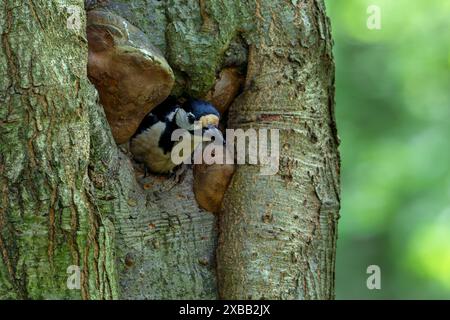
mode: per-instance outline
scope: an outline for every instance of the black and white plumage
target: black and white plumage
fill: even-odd
[[[177,142],[171,140],[172,133],[177,129],[186,129],[194,138],[194,125],[197,121],[202,127],[202,134],[211,131],[221,132],[217,129],[219,122],[219,113],[210,103],[200,100],[190,100],[180,106],[174,99],[169,98],[146,116],[133,137],[130,142],[130,149],[136,161],[144,163],[149,170],[155,173],[169,173],[173,171],[177,165],[171,161],[171,152],[174,146]],[[192,151],[196,148],[194,144]],[[185,156],[192,156],[190,154]]]

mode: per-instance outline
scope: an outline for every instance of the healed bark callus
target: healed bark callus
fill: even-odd
[[[217,213],[220,209],[224,195],[228,187],[236,167],[232,164],[214,164],[210,165],[204,164],[198,164],[193,166],[194,183],[193,188],[196,200],[200,207],[212,213]]]
[[[108,11],[99,9],[87,12],[87,33],[89,48],[88,71],[89,78],[93,82],[97,89],[115,140],[119,144],[123,143],[130,139],[147,113],[167,98],[170,93],[174,83],[174,73],[159,50],[150,44],[144,33],[124,19]]]
[[[243,77],[239,72],[237,68],[229,67],[230,68],[225,68],[221,71],[217,80],[214,87],[208,92],[204,99],[208,101],[214,105],[221,114],[225,112],[239,93],[239,91],[244,81]]]

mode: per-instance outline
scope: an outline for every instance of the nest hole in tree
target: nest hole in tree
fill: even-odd
[[[87,33],[89,49],[88,56],[88,76],[96,88],[114,139],[121,149],[132,161],[137,179],[145,190],[152,191],[155,181],[162,183],[166,189],[182,181],[183,175],[168,176],[160,175],[147,176],[143,165],[135,162],[129,148],[129,142],[148,113],[161,104],[172,94],[177,74],[188,76],[177,69],[175,73],[160,50],[151,44],[147,35],[122,17],[104,8],[95,8],[87,11]],[[220,210],[221,203],[234,171],[234,165],[226,164],[194,164],[193,169],[193,191],[198,204],[207,211],[216,212]],[[225,133],[228,116],[228,109],[235,99],[242,91],[244,80],[245,67],[227,63],[224,56],[224,63],[217,73],[216,81],[210,90],[204,95],[196,98],[210,102],[221,114],[220,128]],[[190,98],[186,93],[188,88],[183,88],[176,98],[179,104]],[[178,83],[192,84],[185,79]]]

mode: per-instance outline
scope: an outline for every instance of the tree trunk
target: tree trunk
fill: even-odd
[[[219,298],[329,299],[334,297],[334,263],[339,202],[339,170],[338,141],[334,121],[334,72],[329,25],[322,0],[289,1],[255,0],[146,1],[142,0],[106,1],[87,1],[93,6],[105,6],[143,30],[154,44],[163,51],[178,79],[174,92],[202,97],[210,90],[220,69],[233,64],[246,69],[246,84],[243,92],[232,105],[229,116],[229,128],[280,128],[280,170],[275,176],[259,176],[259,166],[248,165],[239,166],[225,197],[221,212],[217,217],[197,207],[192,190],[192,171],[179,183],[150,176],[143,186],[136,178],[135,168],[124,148],[116,146],[93,87],[86,78],[87,46],[85,32],[85,15],[82,9],[80,31],[65,27],[70,14],[69,4],[83,9],[83,1],[26,1],[0,0],[0,151],[0,298],[69,298],[98,299],[173,298],[212,299]],[[69,290],[67,268],[73,264],[81,269],[81,289]]]
[[[0,211],[0,250],[2,259],[0,265],[0,298],[80,298],[93,299],[118,297],[114,259],[114,229],[111,221],[102,210],[94,194],[94,185],[88,174],[89,167],[101,162],[92,143],[94,133],[90,132],[91,124],[97,120],[91,116],[90,109],[98,108],[95,101],[95,91],[87,79],[86,70],[87,48],[83,29],[78,31],[66,29],[67,7],[54,1],[27,2],[4,0],[0,2],[0,32],[1,36],[0,67],[0,149],[1,204]],[[81,290],[69,290],[66,284],[67,268],[72,265],[79,266],[81,271]]]
[[[219,279],[221,296],[228,298],[271,299],[330,299],[334,297],[334,268],[337,218],[339,207],[339,161],[337,153],[337,140],[333,115],[333,67],[330,31],[321,1],[305,1],[290,5],[283,2],[257,1],[253,13],[257,18],[254,30],[250,36],[255,40],[250,48],[245,91],[231,107],[229,126],[235,128],[280,128],[280,169],[277,175],[269,176],[260,175],[257,167],[239,166],[224,201],[224,211],[221,215],[218,260]]]

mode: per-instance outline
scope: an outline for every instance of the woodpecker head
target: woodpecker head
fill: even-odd
[[[223,141],[223,137],[218,127],[220,118],[220,114],[212,104],[202,100],[190,99],[184,104],[182,110],[177,111],[177,123],[180,127],[190,131],[192,134],[196,134],[195,129],[200,129],[204,140],[209,142],[211,136],[220,137]],[[179,120],[178,119],[178,114],[180,115]]]

